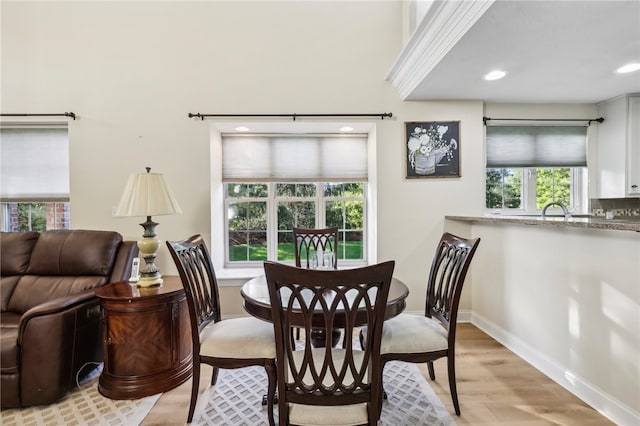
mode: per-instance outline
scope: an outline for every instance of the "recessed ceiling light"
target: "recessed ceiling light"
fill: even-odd
[[[484,76],[484,79],[489,81],[496,80],[500,79],[506,76],[507,72],[499,70],[495,70],[490,72]]]
[[[354,130],[353,127],[347,126],[343,127],[339,129],[341,132],[350,132]]]
[[[640,70],[640,63],[630,63],[621,67],[616,70],[617,73],[627,73]]]
[[[247,127],[243,126],[238,126],[240,127],[236,127],[235,130],[241,132],[245,132],[251,130]]]

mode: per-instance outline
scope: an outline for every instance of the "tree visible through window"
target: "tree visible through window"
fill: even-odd
[[[41,231],[57,229],[69,229],[70,225],[69,202],[2,202],[2,230],[7,232],[24,231]]]
[[[362,182],[340,183],[225,183],[228,240],[227,249],[229,263],[252,262],[268,260],[293,261],[294,257],[293,227],[308,228],[339,227],[340,240],[338,258],[345,260],[364,260],[365,190],[366,185]]]
[[[582,173],[582,168],[559,168],[486,168],[486,185],[485,189],[486,209],[520,209],[528,211],[540,210],[550,202],[560,202],[570,208],[575,207],[574,196],[574,180],[578,180]],[[533,194],[535,198],[527,197],[527,194]]]

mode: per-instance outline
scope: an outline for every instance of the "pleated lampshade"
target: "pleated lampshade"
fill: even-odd
[[[166,183],[161,173],[151,173],[148,167],[146,173],[135,173],[131,174],[128,180],[116,211],[115,216],[133,217],[134,216],[150,216],[180,214],[182,211],[177,202],[171,190]]]

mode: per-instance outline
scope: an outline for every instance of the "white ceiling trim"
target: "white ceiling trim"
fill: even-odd
[[[387,78],[398,91],[402,100],[407,98],[463,36],[496,0],[479,0],[477,1],[441,1],[433,2],[388,74]]]

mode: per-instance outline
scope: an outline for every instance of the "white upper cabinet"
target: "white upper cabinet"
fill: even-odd
[[[598,115],[604,117],[605,121],[598,125],[597,133],[596,166],[596,198],[619,198],[631,196],[640,196],[640,93],[620,96],[598,104]]]
[[[636,196],[640,196],[640,94],[636,94],[628,98],[629,116],[627,150],[627,179],[626,181],[627,195]]]

